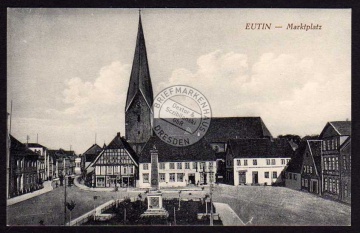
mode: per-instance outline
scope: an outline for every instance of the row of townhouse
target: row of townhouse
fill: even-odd
[[[290,163],[286,171],[286,179],[285,183],[287,187],[298,190],[302,190],[348,203],[351,203],[351,121],[337,121],[327,123],[320,135],[318,140],[309,140],[302,142],[297,152],[295,157]]]
[[[50,150],[41,144],[35,143],[22,143],[11,135],[9,135],[8,145],[9,143],[9,155],[7,159],[9,161],[7,183],[8,186],[7,197],[10,198],[37,190],[43,187],[43,181],[50,180],[57,178],[61,175],[65,174],[69,175],[74,174],[76,164],[75,163],[76,156],[74,151],[66,151],[62,149],[56,150]]]

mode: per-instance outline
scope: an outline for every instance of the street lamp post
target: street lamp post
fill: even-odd
[[[64,184],[65,188],[64,193],[64,224],[66,227],[66,216],[67,212],[66,203],[67,203],[66,198],[67,194],[66,196],[66,175],[64,175]]]

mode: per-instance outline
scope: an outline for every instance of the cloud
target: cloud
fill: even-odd
[[[67,126],[60,129],[56,130],[58,137],[62,136],[67,139],[66,135],[73,135],[69,143],[75,144],[81,149],[77,152],[81,153],[90,146],[94,139],[94,133],[97,133],[99,141],[109,143],[117,131],[124,134],[124,113],[126,96],[130,74],[130,65],[122,63],[118,61],[115,61],[110,64],[100,69],[98,77],[93,82],[85,81],[77,77],[71,78],[65,81],[66,88],[62,93],[62,100],[68,107],[61,109],[49,109],[45,112],[53,122],[58,122],[55,125],[60,125]],[[48,131],[53,131],[54,124],[44,124],[49,126]],[[89,144],[85,145],[82,143],[89,140]]]
[[[202,92],[208,99],[211,105],[214,116],[261,116],[274,135],[290,133],[296,133],[302,135],[320,133],[326,122],[334,120],[344,120],[351,116],[351,89],[350,70],[342,73],[330,73],[326,64],[309,57],[300,58],[292,54],[282,54],[266,53],[260,56],[253,66],[249,66],[247,55],[231,52],[227,53],[217,50],[198,58],[196,71],[192,71],[182,68],[174,70],[169,80],[161,83],[158,91],[166,87],[179,84],[192,86]]]

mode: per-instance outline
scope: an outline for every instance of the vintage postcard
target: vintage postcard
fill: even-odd
[[[239,9],[68,8],[7,8],[7,190],[7,226],[94,226],[102,225],[119,226],[130,225],[185,226],[351,226],[351,9]]]

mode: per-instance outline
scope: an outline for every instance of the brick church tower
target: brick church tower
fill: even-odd
[[[135,52],[133,62],[129,85],[127,95],[125,110],[125,134],[127,140],[136,152],[140,152],[141,149],[152,135],[152,115],[153,93],[149,70],[146,49],[140,14],[139,15],[139,21]]]

